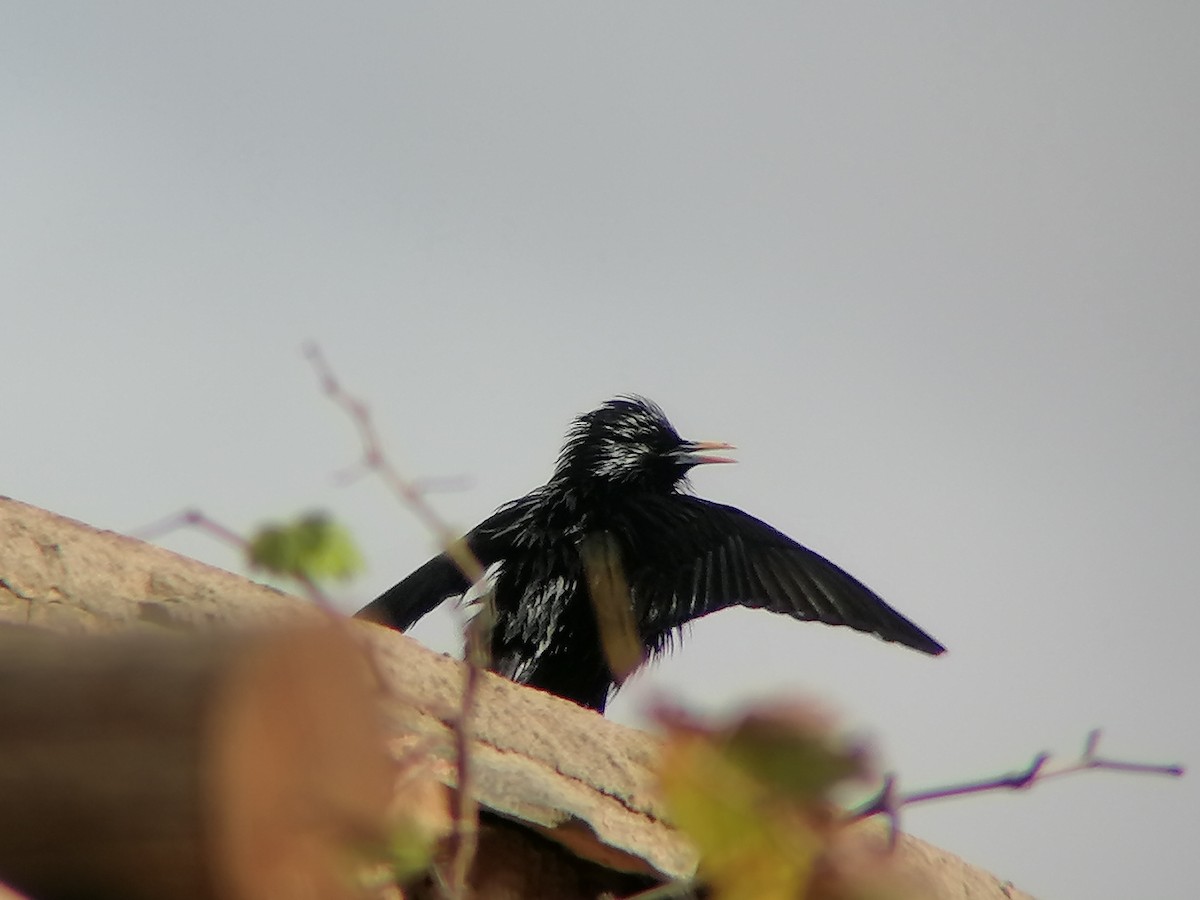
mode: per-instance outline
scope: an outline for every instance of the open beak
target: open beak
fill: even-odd
[[[684,465],[694,465],[714,463],[734,463],[738,461],[727,456],[711,455],[706,451],[736,449],[734,445],[725,442],[707,441],[685,441],[672,455]]]

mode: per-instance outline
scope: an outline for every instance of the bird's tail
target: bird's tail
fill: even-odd
[[[453,561],[444,553],[430,560],[356,613],[356,617],[404,631],[446,599],[467,590],[469,583]]]

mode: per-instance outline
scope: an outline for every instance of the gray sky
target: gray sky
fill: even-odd
[[[1199,6],[1185,3],[435,4],[8,4],[0,14],[0,320],[4,351],[0,492],[124,532],[191,504],[246,532],[265,519],[325,506],[355,528],[372,568],[341,600],[350,609],[404,575],[432,551],[432,539],[372,481],[339,488],[331,477],[359,452],[350,424],[318,393],[299,346],[316,337],[346,383],[369,401],[396,456],[413,476],[469,475],[471,488],[435,497],[446,516],[464,528],[547,477],[569,419],[617,392],[640,391],[661,403],[684,435],[736,442],[742,465],[696,473],[697,492],[747,509],[844,565],[951,648],[937,661],[850,633],[737,610],[697,623],[685,647],[622,693],[611,714],[630,722],[657,691],[718,711],[762,695],[816,694],[877,740],[884,761],[912,789],[1021,767],[1040,749],[1072,754],[1097,724],[1112,756],[1194,763],[1199,746],[1196,578],[1200,239]],[[911,809],[908,828],[1045,898],[1193,897],[1200,801],[1196,783],[1095,773],[1011,794]],[[201,535],[176,535],[165,545],[233,569],[237,558]],[[450,616],[418,631],[440,649],[454,646]]]

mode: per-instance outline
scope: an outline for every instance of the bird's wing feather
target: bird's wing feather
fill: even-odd
[[[442,553],[431,559],[356,613],[356,617],[386,625],[404,631],[448,598],[464,593],[471,584],[448,554]],[[527,498],[523,498],[501,508],[466,535],[467,545],[484,569],[505,558],[519,532],[516,526],[524,512]]]
[[[636,592],[635,603],[649,636],[668,632],[690,620],[733,605],[762,608],[801,619],[848,626],[932,654],[942,653],[943,646],[883,601],[875,592],[826,558],[797,543],[769,525],[740,510],[687,495],[675,495],[644,502],[628,514],[627,529],[638,538],[631,546],[630,577]]]

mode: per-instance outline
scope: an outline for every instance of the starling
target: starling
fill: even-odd
[[[642,645],[652,655],[665,650],[686,622],[733,605],[763,608],[799,619],[848,626],[935,656],[943,646],[832,562],[743,511],[686,494],[688,470],[699,464],[734,462],[711,451],[733,448],[729,444],[683,440],[656,404],[638,396],[621,396],[574,420],[549,482],[501,508],[465,535],[466,544],[485,568],[495,566],[491,647],[493,669],[505,676],[602,712],[622,677],[611,670],[597,611],[588,598],[590,573],[584,562],[596,547],[609,550],[620,571],[612,580],[621,587]],[[441,553],[359,611],[358,616],[404,631],[447,598],[464,593],[470,584],[450,558]]]

